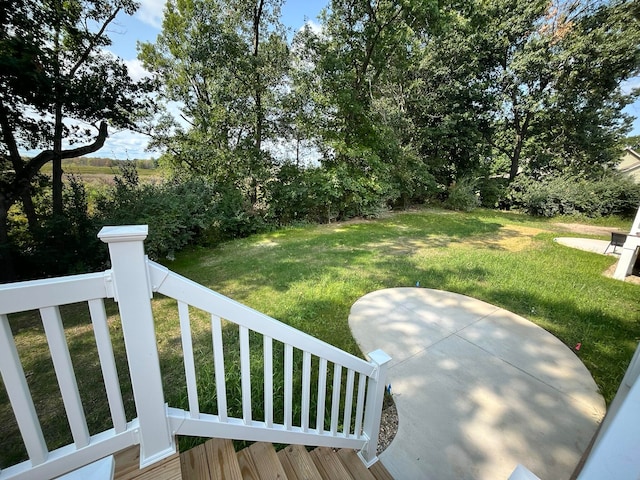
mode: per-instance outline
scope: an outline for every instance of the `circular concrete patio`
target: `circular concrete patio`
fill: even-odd
[[[555,337],[536,325],[504,309],[458,294],[422,288],[396,288],[372,292],[359,299],[352,307],[348,321],[355,337],[364,353],[381,348],[393,358],[389,368],[389,377],[399,417],[398,433],[390,446],[379,456],[395,479],[507,479],[519,462],[543,480],[568,479],[588,445],[605,412],[605,404],[589,372],[575,354]]]

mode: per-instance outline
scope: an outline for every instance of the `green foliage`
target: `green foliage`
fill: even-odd
[[[268,177],[271,158],[263,144],[267,140],[278,139],[280,85],[287,68],[288,54],[284,31],[279,21],[281,0],[263,0],[258,8],[252,1],[186,0],[168,2],[165,11],[162,31],[155,43],[143,43],[140,49],[140,57],[146,68],[154,74],[159,83],[158,98],[163,114],[154,127],[154,145],[166,150],[165,161],[175,172],[206,176],[215,183],[244,189],[247,200],[254,205],[259,201],[259,192]],[[180,119],[173,116],[166,102],[179,103]]]
[[[478,179],[477,187],[480,194],[481,207],[489,208],[502,208],[508,191],[508,180],[503,177],[497,177],[485,177]]]
[[[458,181],[449,186],[447,198],[443,201],[443,206],[448,209],[460,211],[470,211],[480,206],[481,201],[479,192],[476,187],[476,181],[469,177],[463,177]]]
[[[47,215],[33,232],[27,228],[26,219],[15,211],[11,218],[11,245],[20,265],[18,273],[22,278],[39,278],[94,271],[104,267],[106,260],[106,251],[96,235],[99,226],[89,214],[87,194],[82,179],[69,175],[63,193],[65,211],[67,215]],[[50,213],[51,205],[50,189],[40,191],[38,208]]]
[[[635,150],[640,150],[640,135],[637,135],[633,136],[629,136],[625,139],[623,143],[627,146]]]
[[[319,167],[301,168],[291,164],[285,164],[279,169],[275,178],[268,186],[269,218],[278,225],[288,225],[307,222],[327,223],[336,217],[335,205],[339,198],[339,193],[325,169]]]
[[[124,162],[121,167],[121,175],[115,178],[115,186],[103,197],[97,200],[97,216],[103,225],[149,224],[149,235],[146,241],[147,253],[153,258],[172,258],[177,251],[201,237],[205,231],[213,227],[219,195],[213,187],[200,179],[193,179],[183,182],[172,182],[156,185],[139,183],[137,171],[132,163]]]
[[[630,216],[635,212],[640,201],[640,185],[635,183],[631,179],[616,172],[612,172],[597,180],[591,180],[571,175],[551,176],[538,181],[525,176],[521,176],[511,184],[508,201],[511,206],[533,215],[550,217],[561,215],[572,215],[577,214],[592,217],[615,215]]]
[[[16,269],[16,259],[4,254],[10,250],[9,212],[16,203],[22,203],[22,212],[27,218],[31,236],[36,237],[41,223],[52,222],[43,229],[64,231],[66,227],[58,222],[64,217],[64,202],[62,159],[78,157],[100,150],[107,138],[109,124],[124,128],[131,127],[140,116],[150,110],[146,95],[151,87],[147,81],[136,82],[130,78],[126,64],[106,49],[111,43],[106,31],[118,14],[134,14],[139,4],[134,0],[76,0],[54,1],[17,0],[0,3],[0,165],[0,280],[9,280]],[[52,208],[46,215],[56,215],[56,219],[38,217],[33,207],[34,199],[30,198],[39,172],[46,163],[52,163]],[[21,157],[20,150],[39,150],[38,154],[28,160]]]

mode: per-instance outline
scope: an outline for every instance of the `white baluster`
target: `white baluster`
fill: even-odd
[[[178,306],[183,354],[186,381],[189,406],[189,413],[191,418],[199,418],[199,405],[193,348],[192,337],[188,305],[183,302],[178,302]]]

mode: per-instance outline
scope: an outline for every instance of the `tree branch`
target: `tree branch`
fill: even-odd
[[[0,101],[0,125],[4,142],[7,146],[12,165],[17,174],[23,167],[23,165],[15,138],[14,133],[11,127],[6,109],[1,98]]]
[[[108,25],[114,20],[121,9],[121,7],[117,7],[105,21],[102,25],[98,33],[93,36],[93,40],[89,44],[76,63],[69,72],[69,77],[73,77],[80,66],[86,61],[89,56],[91,52],[96,46],[97,42],[96,39],[100,38],[104,33]]]
[[[60,155],[61,159],[80,157],[98,150],[103,146],[108,136],[108,126],[106,121],[102,121],[99,127],[99,133],[93,143],[72,149],[62,151]],[[24,169],[29,179],[31,179],[45,164],[53,159],[54,155],[54,150],[44,150],[28,162]]]

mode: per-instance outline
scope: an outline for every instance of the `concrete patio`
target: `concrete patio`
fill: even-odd
[[[573,352],[552,335],[525,319],[498,307],[459,294],[420,288],[396,288],[373,292],[359,299],[352,307],[348,322],[363,352],[380,348],[393,357],[388,374],[398,412],[399,426],[396,438],[380,457],[392,475],[398,479],[506,479],[520,462],[543,480],[569,479],[605,413],[605,403],[587,369]]]

